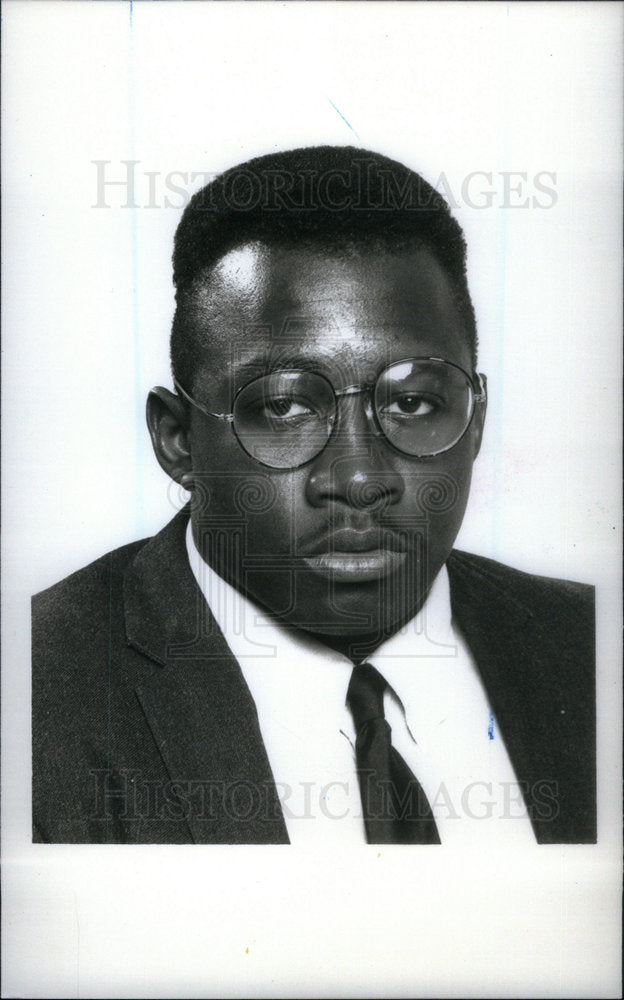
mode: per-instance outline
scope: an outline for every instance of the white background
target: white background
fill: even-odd
[[[185,3],[8,2],[4,3],[3,515],[5,996],[618,996],[618,880],[617,645],[619,524],[621,39],[622,8],[618,3]],[[326,142],[370,147],[401,160],[452,195],[469,244],[469,278],[481,336],[480,369],[489,375],[489,421],[459,546],[538,573],[582,580],[598,585],[601,845],[597,848],[536,848],[524,858],[366,849],[348,855],[300,854],[282,849],[41,847],[29,845],[28,597],[113,547],[156,532],[172,515],[173,497],[152,455],[143,417],[145,394],[155,382],[169,385],[168,338],[173,306],[169,255],[183,200],[166,187],[171,172],[216,171],[266,151]],[[109,180],[125,177],[124,160],[136,160],[135,210],[117,186],[98,193],[96,160],[106,160]],[[505,198],[504,171],[527,174],[521,191]],[[542,172],[555,173],[555,197],[540,194],[533,179]],[[202,182],[169,180],[192,193]]]

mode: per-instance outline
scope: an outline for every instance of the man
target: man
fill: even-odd
[[[110,553],[34,599],[33,839],[53,842],[268,843],[520,843],[594,842],[596,836],[593,596],[587,586],[531,576],[452,549],[469,495],[472,465],[479,451],[486,410],[486,378],[477,373],[475,320],[467,285],[463,234],[442,198],[419,175],[380,155],[351,148],[320,147],[270,155],[231,169],[193,197],[178,228],[173,258],[177,302],[170,347],[175,391],[157,387],[148,395],[147,418],[156,457],[167,474],[191,493],[191,501],[157,537]]]

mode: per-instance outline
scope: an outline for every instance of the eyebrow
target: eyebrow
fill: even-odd
[[[265,374],[290,369],[328,373],[332,370],[331,359],[313,359],[306,355],[290,353],[285,349],[283,354],[273,348],[255,358],[251,359],[232,369],[231,374],[238,390],[243,382]]]

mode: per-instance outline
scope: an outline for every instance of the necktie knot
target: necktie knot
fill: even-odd
[[[353,717],[356,733],[360,733],[363,726],[376,719],[384,719],[384,713],[383,698],[387,683],[380,673],[371,664],[363,664],[355,667],[352,673],[347,693],[347,702]]]

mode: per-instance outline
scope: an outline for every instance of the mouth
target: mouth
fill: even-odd
[[[378,548],[369,551],[359,552],[332,551],[308,557],[303,560],[306,566],[312,571],[338,583],[365,582],[377,580],[387,576],[396,571],[403,565],[408,553],[384,548]]]
[[[400,569],[407,559],[407,550],[401,539],[392,533],[378,528],[370,528],[361,532],[347,527],[332,533],[323,543],[319,551],[307,556],[303,560],[308,569],[336,583],[368,582],[384,578]]]

